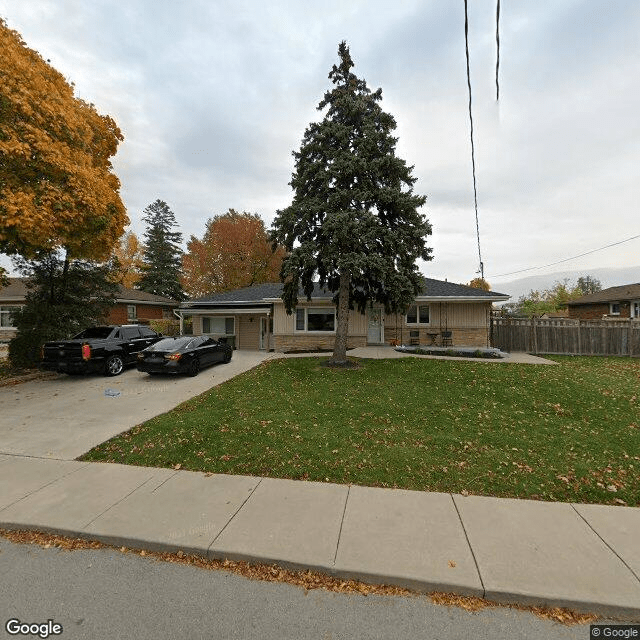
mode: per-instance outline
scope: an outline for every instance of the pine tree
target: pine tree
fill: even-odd
[[[182,239],[182,233],[173,230],[177,225],[174,213],[164,201],[158,199],[147,207],[144,211],[143,221],[147,223],[147,228],[144,234],[145,244],[142,273],[137,285],[140,290],[176,300],[185,300],[181,284],[182,251],[180,247]]]
[[[431,249],[426,246],[426,238],[431,232],[431,225],[418,210],[427,198],[413,193],[413,169],[395,154],[396,138],[390,134],[396,127],[395,119],[381,109],[382,90],[371,92],[365,82],[350,72],[353,64],[346,42],[339,45],[340,65],[334,65],[329,75],[333,85],[318,106],[319,111],[328,108],[322,122],[310,124],[305,132],[300,150],[294,153],[295,170],[290,184],[294,191],[293,204],[277,213],[273,225],[272,240],[285,246],[287,253],[281,271],[281,279],[285,284],[282,297],[289,314],[296,308],[300,286],[309,299],[316,279],[333,294],[338,309],[337,327],[332,364],[345,365],[349,309],[355,306],[362,312],[374,301],[383,304],[387,313],[402,311],[412,302],[421,285],[421,277],[416,264],[416,259],[431,260]]]
[[[67,339],[89,326],[104,322],[117,296],[118,288],[114,281],[115,262],[99,263],[86,260],[71,260],[66,252],[39,253],[33,261],[15,257],[14,266],[28,279],[25,305],[15,312],[13,319],[18,332],[9,345],[9,358],[15,367],[33,367],[39,362],[41,346],[47,341]]]

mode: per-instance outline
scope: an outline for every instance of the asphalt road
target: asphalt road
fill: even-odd
[[[301,589],[287,584],[252,581],[226,572],[165,563],[108,549],[89,551],[67,551],[30,545],[16,545],[0,537],[0,609],[1,637],[26,637],[7,634],[6,621],[15,617],[23,623],[45,623],[50,619],[62,626],[62,634],[49,638],[78,639],[219,639],[266,640],[411,639],[448,640],[589,639],[589,625],[563,626],[524,612],[501,608],[485,610],[475,614],[460,609],[434,605],[425,597],[399,597],[348,595],[317,590],[306,593]]]

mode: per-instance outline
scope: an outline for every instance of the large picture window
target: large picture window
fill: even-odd
[[[334,308],[312,308],[300,308],[296,309],[296,331],[319,332],[335,332],[335,317],[336,313]]]
[[[406,322],[409,326],[409,324],[429,324],[430,320],[429,305],[413,305],[407,310],[406,317]]]
[[[203,334],[216,334],[233,335],[235,332],[235,321],[234,317],[223,317],[202,317],[202,330]]]
[[[12,317],[12,313],[21,307],[15,306],[0,306],[0,328],[14,328]]]

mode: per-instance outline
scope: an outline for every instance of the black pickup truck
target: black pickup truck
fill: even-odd
[[[126,365],[135,363],[139,352],[161,339],[162,335],[144,326],[132,325],[112,325],[110,326],[95,326],[86,329],[69,340],[50,342],[44,344],[42,351],[42,368],[74,375],[98,371],[108,376],[120,375]]]

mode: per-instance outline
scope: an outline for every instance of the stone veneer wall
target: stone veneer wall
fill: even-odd
[[[335,334],[321,335],[308,335],[300,334],[298,335],[273,335],[273,342],[274,350],[280,352],[287,352],[299,350],[321,350],[333,349],[335,341]],[[366,336],[348,336],[347,348],[354,348],[362,346],[366,346]]]
[[[392,340],[397,340],[407,345],[411,344],[411,341],[416,339],[410,337],[410,332],[419,332],[419,345],[432,345],[432,338],[427,334],[432,333],[437,333],[435,340],[435,344],[440,346],[441,342],[441,335],[436,328],[408,328],[406,327],[401,330],[394,327],[385,327],[385,342],[388,343]],[[477,328],[467,328],[451,328],[453,346],[482,347],[487,347],[489,337],[487,327]]]

